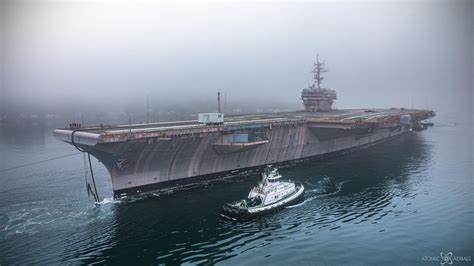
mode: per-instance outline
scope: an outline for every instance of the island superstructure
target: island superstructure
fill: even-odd
[[[324,68],[325,63],[320,61],[319,60],[319,55],[318,53],[316,62],[314,64],[314,68],[313,73],[315,82],[307,88],[303,89],[301,97],[302,98],[305,111],[310,112],[316,112],[331,111],[333,102],[337,99],[336,91],[326,88],[321,88],[321,85],[324,78],[321,74],[328,71]]]
[[[432,110],[411,110],[402,108],[380,109],[356,109],[334,110],[331,105],[336,98],[336,91],[321,87],[323,65],[318,58],[315,64],[315,83],[302,91],[302,99],[305,107],[304,111],[234,115],[211,114],[206,118],[222,115],[216,123],[192,120],[128,125],[82,127],[77,123],[71,124],[69,128],[61,128],[54,131],[54,136],[97,158],[107,169],[111,177],[115,197],[124,197],[135,194],[193,183],[239,173],[271,164],[284,164],[342,154],[362,149],[391,139],[410,132],[413,125],[435,115]]]

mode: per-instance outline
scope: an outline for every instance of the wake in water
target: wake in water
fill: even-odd
[[[312,201],[316,199],[335,195],[341,192],[342,188],[342,186],[346,183],[350,181],[351,180],[347,180],[339,182],[334,183],[335,190],[331,192],[327,193],[327,189],[326,188],[330,187],[334,187],[330,184],[333,184],[331,178],[326,176],[323,179],[319,181],[317,186],[320,186],[318,187],[307,191],[306,195],[310,194],[310,192],[319,192],[323,191],[322,193],[310,196],[306,196],[304,200],[300,203],[291,206],[285,207],[288,208],[293,208],[302,206],[308,202]]]
[[[236,221],[238,220],[232,217],[227,216],[223,214],[220,214],[220,216],[226,219],[234,221]]]
[[[92,223],[97,219],[103,219],[109,217],[113,212],[112,208],[105,207],[104,205],[120,203],[121,201],[115,200],[111,196],[94,205],[86,204],[82,204],[78,202],[71,202],[67,201],[60,203],[49,201],[34,201],[10,205],[11,206],[0,207],[0,240],[4,240],[21,235],[34,235],[42,231],[54,231],[70,227],[72,223],[76,227]],[[104,206],[99,209],[98,206]]]

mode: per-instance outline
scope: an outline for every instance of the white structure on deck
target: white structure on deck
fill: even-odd
[[[266,206],[281,200],[290,195],[296,191],[296,186],[294,182],[284,181],[281,180],[281,176],[276,168],[270,171],[268,167],[262,175],[262,181],[258,186],[253,188],[250,192],[248,196],[249,199],[258,198],[261,202],[261,206]]]
[[[210,124],[220,124],[224,123],[224,114],[222,113],[199,113],[198,116],[198,121],[199,123]]]

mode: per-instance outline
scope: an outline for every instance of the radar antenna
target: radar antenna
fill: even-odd
[[[314,78],[318,88],[320,89],[321,84],[324,77],[322,77],[322,73],[329,71],[324,68],[325,63],[324,61],[322,62],[319,61],[319,54],[317,54],[317,59],[315,63],[314,64],[314,68],[312,72],[314,74]]]

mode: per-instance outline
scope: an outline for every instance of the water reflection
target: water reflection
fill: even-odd
[[[111,264],[120,263],[128,264],[143,263],[213,263],[229,259],[238,255],[254,251],[275,243],[283,243],[296,240],[305,241],[307,235],[318,234],[322,239],[326,231],[336,232],[350,225],[352,227],[364,224],[376,224],[386,216],[396,216],[403,211],[399,204],[409,204],[409,199],[416,196],[415,187],[423,184],[423,177],[418,175],[429,167],[432,146],[417,135],[410,135],[357,153],[324,161],[314,161],[280,169],[282,175],[304,183],[307,189],[305,200],[302,204],[265,217],[250,221],[233,221],[220,216],[220,209],[223,203],[244,197],[248,191],[259,179],[259,175],[254,175],[212,183],[189,190],[124,203],[114,204],[111,209],[113,220],[105,224],[93,223],[88,227],[90,240],[83,252],[65,252],[81,258],[82,263],[90,263],[105,260]],[[73,258],[69,255],[65,260]]]

